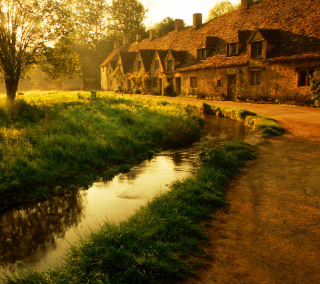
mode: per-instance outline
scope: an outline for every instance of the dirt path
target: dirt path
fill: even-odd
[[[210,246],[205,249],[212,257],[205,267],[199,270],[199,278],[189,278],[180,284],[199,284],[224,283],[228,284],[245,283],[264,283],[268,284],[279,283],[297,284],[306,283],[315,284],[320,282],[320,109],[271,105],[259,105],[229,102],[215,102],[211,104],[231,107],[248,109],[258,114],[275,118],[290,132],[276,139],[270,139],[260,148],[258,158],[248,164],[243,173],[230,183],[227,193],[228,206],[214,214],[215,219],[209,221],[210,225],[206,230],[211,242]],[[183,100],[181,102],[201,104],[202,102]]]

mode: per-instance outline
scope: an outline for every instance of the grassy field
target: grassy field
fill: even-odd
[[[117,225],[107,222],[101,225],[101,229],[82,239],[72,246],[65,259],[62,267],[40,272],[24,270],[17,275],[7,275],[4,283],[57,283],[70,283],[74,284],[83,283],[126,283],[130,284],[141,283],[155,284],[164,283],[173,283],[187,275],[194,273],[194,269],[202,263],[207,257],[200,244],[209,244],[203,232],[204,220],[211,217],[210,213],[215,209],[225,204],[224,196],[226,184],[231,177],[238,173],[240,168],[244,166],[246,160],[254,158],[254,148],[241,142],[234,142],[212,149],[205,149],[199,154],[198,167],[194,176],[183,181],[177,181],[172,184],[170,191],[155,198],[128,219]]]
[[[199,111],[163,101],[156,102],[139,99],[125,99],[106,94],[91,92],[31,92],[18,97],[13,105],[8,105],[5,95],[0,100],[0,211],[14,204],[28,200],[41,199],[58,194],[63,194],[76,186],[86,188],[99,178],[107,180],[120,172],[128,171],[133,165],[142,160],[151,157],[160,150],[189,144],[200,139],[204,123]]]

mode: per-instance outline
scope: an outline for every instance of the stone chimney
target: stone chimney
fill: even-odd
[[[128,36],[123,36],[123,44],[125,45],[129,44]]]
[[[249,8],[252,1],[253,0],[241,0],[241,9],[244,10],[248,9]]]
[[[149,32],[149,36],[150,40],[153,40],[156,36],[156,29],[150,29]]]
[[[202,14],[200,13],[196,13],[194,14],[193,15],[193,28],[199,28],[202,24]]]
[[[181,19],[175,19],[175,32],[177,33],[181,30],[183,29],[183,20]]]
[[[136,43],[142,42],[141,41],[141,33],[137,33],[136,36]]]
[[[114,44],[114,49],[115,49],[119,48],[120,44],[120,42],[119,41],[115,41]]]

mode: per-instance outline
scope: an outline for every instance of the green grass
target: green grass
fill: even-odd
[[[51,93],[28,93],[23,96],[24,100],[17,99],[12,106],[4,99],[0,101],[0,211],[14,204],[28,200],[41,199],[57,194],[64,194],[74,187],[88,187],[99,177],[108,180],[117,173],[127,171],[135,164],[140,161],[151,157],[157,152],[164,149],[186,145],[200,139],[204,123],[199,111],[187,108],[177,104],[167,104],[139,99],[125,99],[106,94],[82,92],[55,92]]]
[[[206,148],[199,154],[198,167],[193,177],[172,183],[170,191],[155,198],[128,219],[117,225],[108,223],[103,224],[99,230],[80,240],[71,247],[61,267],[38,273],[30,270],[23,270],[17,275],[7,275],[5,283],[113,283],[149,283],[173,283],[189,274],[195,274],[194,270],[202,261],[203,257],[207,256],[200,244],[208,244],[208,240],[203,233],[203,226],[199,222],[211,217],[211,213],[217,208],[225,205],[225,187],[231,177],[238,173],[248,159],[254,159],[254,148],[241,142],[234,142],[215,148]]]
[[[253,129],[257,130],[261,130],[264,138],[272,136],[277,136],[283,134],[285,130],[275,119],[267,117],[259,116],[255,113],[244,109],[234,109],[226,107],[219,107],[203,103],[202,110],[207,114],[211,114],[217,116],[224,117],[237,120],[249,126]]]

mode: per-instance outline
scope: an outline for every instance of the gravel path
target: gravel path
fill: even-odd
[[[211,245],[205,248],[211,256],[206,266],[198,270],[199,278],[190,277],[180,284],[199,284],[224,283],[228,284],[247,283],[263,283],[267,284],[280,283],[296,284],[309,283],[320,283],[320,109],[290,106],[269,105],[229,102],[212,102],[213,105],[247,109],[261,115],[275,118],[283,127],[287,129],[288,133],[280,137],[269,139],[259,147],[258,158],[250,162],[241,175],[234,179],[229,185],[226,198],[229,203],[227,207],[214,213],[214,219],[208,221],[210,226],[206,228],[206,232],[210,239]],[[168,100],[177,100],[187,104],[202,104],[202,101],[198,101],[175,98],[164,98]],[[149,97],[153,99],[165,99],[162,97]]]

